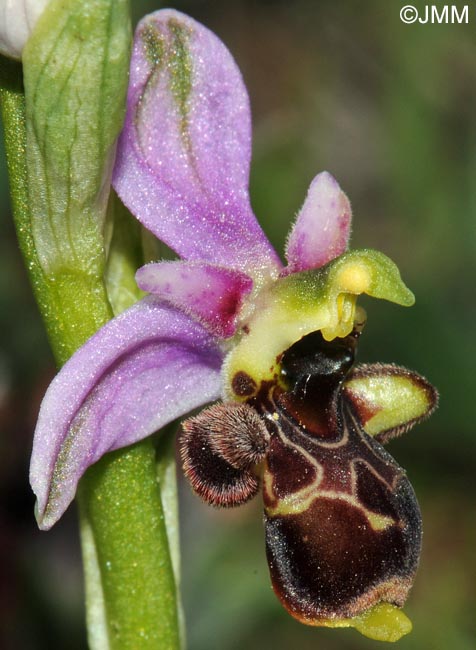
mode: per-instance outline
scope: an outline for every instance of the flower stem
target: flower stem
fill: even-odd
[[[173,650],[180,648],[175,584],[156,469],[155,452],[152,441],[146,440],[131,447],[109,454],[88,471],[81,483],[80,492],[81,525],[86,584],[88,632],[91,650],[128,650],[139,647],[144,650],[162,648]],[[20,246],[57,363],[61,366],[79,346],[113,315],[104,285],[93,281],[81,272],[56,273],[47,277],[40,264],[31,227],[33,213],[28,194],[29,175],[26,158],[27,142],[25,119],[25,100],[22,85],[21,66],[0,57],[0,95],[14,219]]]
[[[90,575],[87,597],[89,601],[88,624],[91,648],[131,649],[179,648],[179,640],[175,582],[169,553],[160,552],[160,548],[168,550],[168,539],[156,476],[155,449],[150,439],[135,446],[109,454],[90,469],[82,481],[80,492],[81,527],[87,571],[96,570],[99,580]],[[100,602],[104,602],[104,614],[101,610]]]

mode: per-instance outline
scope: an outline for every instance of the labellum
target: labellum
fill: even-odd
[[[363,324],[359,322],[349,336],[326,341],[320,332],[310,333],[284,352],[279,362],[280,373],[258,386],[242,372],[236,377],[235,386],[251,388],[246,402],[217,404],[184,422],[180,442],[180,450],[186,476],[197,494],[214,506],[236,506],[256,496],[261,478],[263,490],[266,551],[274,591],[292,616],[309,625],[354,626],[366,635],[383,640],[395,640],[410,630],[411,624],[398,609],[405,602],[417,568],[421,545],[421,516],[415,494],[405,472],[381,445],[428,415],[436,407],[437,393],[422,376],[393,365],[374,364],[353,368],[356,344]]]

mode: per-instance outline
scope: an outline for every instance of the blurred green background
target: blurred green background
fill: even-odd
[[[251,180],[252,201],[262,225],[280,252],[289,226],[314,175],[325,168],[333,174],[352,200],[354,215],[353,247],[375,247],[395,259],[418,301],[412,310],[365,300],[369,321],[360,346],[359,361],[392,361],[413,368],[428,377],[441,391],[440,409],[430,420],[388,448],[407,471],[421,502],[425,533],[421,567],[406,610],[414,622],[414,633],[397,643],[400,650],[468,650],[476,648],[476,522],[475,518],[476,446],[474,415],[476,388],[476,302],[475,279],[476,227],[476,6],[469,6],[469,24],[403,24],[398,16],[404,1],[268,0],[188,0],[173,5],[205,23],[223,39],[236,57],[250,92],[254,123],[254,145]],[[74,509],[48,534],[37,532],[27,474],[32,433],[41,397],[55,370],[16,244],[10,216],[5,164],[2,151],[0,193],[0,647],[6,650],[71,650],[87,648],[83,626],[81,566]],[[271,592],[264,553],[260,500],[234,511],[219,512],[203,505],[181,484],[184,601],[190,650],[293,649],[355,650],[383,645],[348,630],[333,631],[300,626],[285,613]],[[159,6],[155,2],[134,1],[135,19]],[[426,3],[411,2],[422,10]]]

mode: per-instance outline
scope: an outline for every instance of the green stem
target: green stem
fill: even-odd
[[[167,531],[156,478],[155,449],[150,439],[132,447],[108,454],[88,471],[82,482],[80,493],[81,516],[85,553],[94,554],[88,568],[96,565],[101,580],[89,580],[89,588],[98,589],[97,593],[88,593],[89,601],[96,604],[103,599],[105,617],[98,606],[88,612],[91,647],[151,650],[179,648],[179,642],[175,582],[169,553],[159,552],[168,548]],[[108,645],[104,642],[107,634]]]
[[[82,479],[80,490],[80,503],[82,538],[84,550],[87,602],[90,646],[93,650],[174,649],[180,648],[175,584],[166,531],[159,485],[157,481],[155,456],[152,441],[146,440],[131,447],[109,454],[92,467]],[[112,312],[104,286],[99,286],[80,273],[71,273],[51,279],[46,278],[39,263],[32,235],[26,157],[25,101],[21,81],[21,66],[0,57],[0,93],[13,213],[20,246],[57,363],[60,367],[79,346],[112,316]]]

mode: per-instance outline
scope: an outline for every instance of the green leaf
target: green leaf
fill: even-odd
[[[97,280],[102,279],[105,261],[103,229],[115,143],[123,122],[130,46],[128,3],[124,0],[84,0],[53,0],[43,14],[25,48],[23,56],[27,130],[27,159],[29,199],[32,207],[31,229],[41,267],[47,278],[54,278],[66,269],[73,274],[83,273]]]

